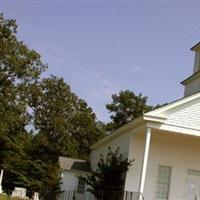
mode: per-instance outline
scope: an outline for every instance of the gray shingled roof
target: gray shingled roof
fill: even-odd
[[[75,170],[89,172],[91,171],[90,165],[88,161],[76,159],[65,157],[60,156],[59,159],[59,164],[61,169],[64,170]]]

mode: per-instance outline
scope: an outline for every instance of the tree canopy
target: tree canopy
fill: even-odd
[[[17,26],[15,20],[4,19],[3,14],[0,14],[0,125],[1,123],[0,132],[0,167],[5,169],[5,176],[4,187],[7,189],[12,189],[14,185],[25,185],[29,188],[31,180],[26,174],[28,167],[30,164],[27,159],[27,152],[32,139],[32,135],[30,135],[26,128],[30,120],[30,116],[27,111],[28,103],[26,97],[27,92],[30,84],[38,81],[42,72],[48,67],[41,61],[40,56],[37,52],[28,48],[23,42],[19,41],[16,36],[17,30]]]
[[[129,90],[124,90],[126,91],[120,91],[119,94],[113,94],[112,97],[112,101],[111,103],[106,105],[106,107],[109,111],[111,114],[110,119],[111,117],[111,122],[107,124],[107,129],[110,130],[114,130],[124,125],[132,120],[133,120],[145,113],[153,109],[153,106],[148,105],[147,102],[147,96],[143,96],[141,93],[137,95],[133,92]]]
[[[35,136],[36,144],[42,145],[39,149],[45,154],[47,159],[49,159],[49,155],[52,155],[52,159],[56,160],[60,155],[65,156],[78,157],[87,159],[90,152],[90,146],[101,137],[103,134],[97,125],[96,117],[92,110],[85,101],[81,99],[71,91],[70,87],[66,84],[62,78],[53,76],[43,79],[40,84],[33,86],[35,87],[34,91],[30,93],[31,105],[33,116],[33,122],[37,135]]]
[[[141,116],[145,113],[161,107],[165,105],[166,105],[166,103],[162,105],[158,104],[156,106],[152,106],[147,103],[148,97],[141,94],[137,95],[132,91],[128,90],[124,90],[126,91],[121,91],[117,94],[113,94],[112,97],[112,102],[106,105],[106,107],[111,115],[110,114],[111,121],[106,125],[106,129],[111,132],[117,129],[131,121]]]

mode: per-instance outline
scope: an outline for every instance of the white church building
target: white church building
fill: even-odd
[[[113,150],[119,147],[122,154],[130,160],[135,159],[134,163],[129,169],[126,175],[124,191],[130,191],[139,192],[143,194],[145,200],[200,200],[200,42],[190,49],[195,52],[195,58],[193,75],[181,82],[185,88],[184,97],[165,106],[147,113],[117,130],[113,133],[107,136],[92,146],[92,151],[90,157],[90,165],[91,169],[95,169],[99,160],[101,154],[107,154],[108,147],[111,147]],[[74,184],[73,189],[80,187],[78,179],[78,176],[85,172],[82,170],[72,170],[63,168],[63,177],[71,175],[74,179],[77,178],[77,184]],[[69,186],[71,183],[70,179],[65,179]],[[66,187],[62,189],[68,190]]]

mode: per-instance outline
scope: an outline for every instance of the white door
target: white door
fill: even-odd
[[[200,200],[200,180],[195,178],[187,178],[185,188],[185,200]]]

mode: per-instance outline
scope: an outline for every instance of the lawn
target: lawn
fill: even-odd
[[[0,200],[7,200],[7,196],[5,195],[1,195],[0,193]]]
[[[9,197],[6,195],[4,195],[0,194],[0,200],[22,200],[19,198],[13,198]]]

